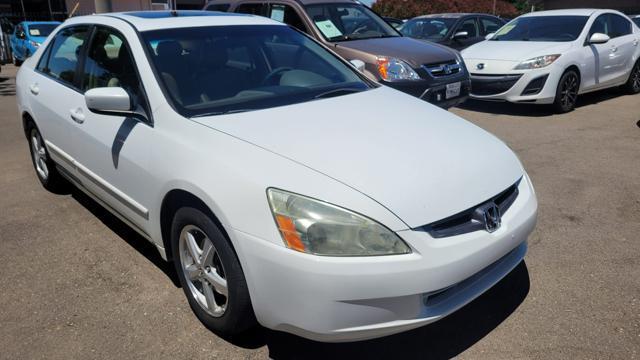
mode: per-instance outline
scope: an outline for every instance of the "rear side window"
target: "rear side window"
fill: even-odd
[[[79,58],[89,30],[88,26],[80,26],[76,27],[72,27],[61,30],[56,36],[45,53],[46,59],[46,64],[39,64],[39,68],[46,74],[70,86],[74,86],[74,80]]]
[[[226,12],[229,10],[230,4],[211,4],[207,6],[205,10],[210,11],[215,11]]]
[[[266,16],[266,5],[261,3],[245,3],[247,4],[242,4],[235,9],[235,13],[239,13],[257,15],[262,16]]]
[[[631,22],[621,16],[614,14],[609,14],[611,26],[611,33],[610,37],[613,38],[627,35],[631,34]]]

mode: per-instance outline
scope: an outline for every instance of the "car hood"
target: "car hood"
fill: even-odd
[[[386,207],[412,229],[444,218],[482,203],[515,183],[523,174],[522,166],[516,156],[505,144],[489,133],[449,112],[390,88],[382,87],[366,92],[259,111],[199,118],[194,119],[202,124],[270,151],[324,174],[364,194]],[[350,209],[358,212],[365,209]]]
[[[346,48],[379,56],[394,57],[405,61],[415,68],[419,67],[425,64],[437,63],[449,61],[456,59],[456,56],[453,50],[438,44],[423,41],[407,37],[389,37],[387,38],[377,38],[358,40],[345,41],[336,43],[336,49]]]
[[[572,43],[568,42],[542,42],[520,41],[483,41],[464,49],[461,53],[464,59],[493,60],[522,61],[538,56],[557,54],[562,54],[571,48]]]

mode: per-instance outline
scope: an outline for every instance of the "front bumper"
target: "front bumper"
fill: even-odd
[[[504,73],[495,74],[491,73],[473,73],[470,75],[472,88],[470,94],[471,98],[480,100],[499,101],[506,101],[516,103],[526,103],[549,104],[553,103],[555,98],[557,85],[562,73],[549,68],[542,68],[542,69],[522,71],[512,71]],[[535,87],[534,81],[542,82],[543,86],[539,89]]]
[[[407,230],[397,232],[413,249],[413,253],[405,255],[366,257],[322,257],[299,253],[239,231],[232,232],[247,280],[256,317],[263,326],[320,341],[356,341],[388,335],[412,329],[439,320],[473,300],[509,273],[523,258],[527,249],[526,240],[536,224],[537,202],[533,190],[526,176],[519,186],[520,194],[509,210],[504,214],[502,227],[493,233],[479,231],[451,237],[436,239],[421,231]]]
[[[422,99],[428,102],[443,108],[449,108],[461,104],[468,98],[471,87],[471,83],[465,71],[463,76],[453,76],[442,81],[435,82],[431,80],[406,81],[398,82],[392,82],[380,81],[385,85]],[[456,97],[448,99],[446,97],[446,85],[457,82],[461,82],[460,95]]]

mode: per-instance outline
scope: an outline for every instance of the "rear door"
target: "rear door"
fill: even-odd
[[[83,120],[74,111],[79,103],[84,103],[84,96],[79,88],[77,72],[80,57],[90,30],[88,25],[67,27],[56,34],[39,60],[35,71],[28,82],[30,101],[34,117],[45,140],[50,154],[57,163],[72,173],[74,169],[73,160],[82,149],[76,146],[77,133],[75,124]]]

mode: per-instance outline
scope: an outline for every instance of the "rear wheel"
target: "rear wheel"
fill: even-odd
[[[575,107],[577,99],[580,82],[579,77],[577,72],[573,70],[569,70],[563,74],[558,84],[554,104],[556,110],[561,113],[566,113],[572,111]]]
[[[55,193],[63,193],[68,190],[69,184],[58,172],[55,164],[50,158],[43,139],[38,129],[32,122],[29,126],[27,131],[31,157],[37,177],[45,189]]]
[[[624,87],[627,92],[631,94],[635,94],[640,93],[640,60],[638,61],[637,61],[631,72],[628,80]]]
[[[242,269],[233,249],[224,235],[210,217],[197,208],[183,207],[176,212],[172,225],[171,236],[173,260],[184,292],[192,309],[201,322],[210,329],[224,335],[231,336],[242,332],[254,326],[256,322],[251,304],[247,286]]]

